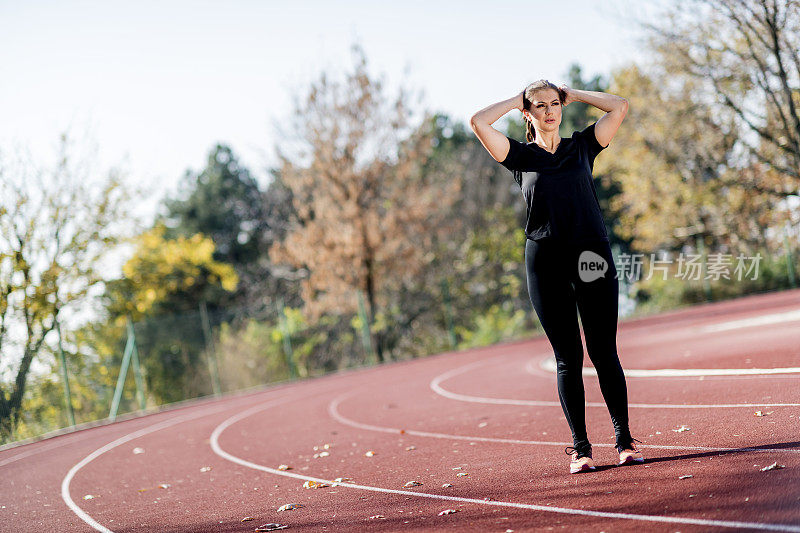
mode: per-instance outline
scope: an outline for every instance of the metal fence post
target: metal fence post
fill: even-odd
[[[56,318],[55,323],[58,336],[58,344],[59,356],[61,364],[62,377],[64,385],[64,390],[67,412],[70,426],[75,426],[75,419],[74,412],[71,401],[71,393],[65,355],[62,346],[62,335],[59,322]]]
[[[134,375],[137,392],[137,397],[140,409],[145,411],[146,405],[144,390],[144,381],[142,375],[139,359],[138,348],[135,339],[135,331],[130,317],[128,317],[127,322],[128,337],[132,339],[132,358]]]
[[[279,322],[278,326],[281,333],[283,349],[291,379],[297,379],[297,371],[293,355],[293,348],[291,342],[291,337],[285,313],[283,298],[279,298],[278,302],[279,312],[278,320]]]
[[[448,330],[448,336],[451,349],[455,349],[457,345],[457,341],[454,329],[451,301],[450,299],[448,282],[446,278],[441,280],[442,291],[445,307],[446,326]]]
[[[209,369],[212,379],[212,386],[215,397],[221,395],[221,390],[215,344],[212,337],[209,319],[208,320],[207,307],[205,301],[200,302],[200,311],[202,326],[206,344]]]
[[[358,296],[358,311],[362,326],[361,330],[362,336],[362,342],[367,355],[372,362],[377,362],[377,358],[373,348],[369,325],[370,323],[366,311],[362,292],[359,288],[357,292]]]
[[[127,340],[115,391],[109,415],[109,417],[112,421],[115,420],[117,414],[126,377],[128,368],[133,350],[133,338],[131,335],[131,329],[128,328]]]
[[[797,285],[794,269],[793,258],[793,254],[790,243],[789,238],[789,224],[787,221],[784,227],[784,245],[786,254],[787,266],[787,270],[790,284],[794,289]]]

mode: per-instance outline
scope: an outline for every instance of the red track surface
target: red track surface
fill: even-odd
[[[0,531],[251,531],[270,521],[287,525],[289,531],[518,531],[543,530],[616,531],[727,531],[753,529],[800,531],[800,374],[628,378],[632,435],[644,442],[645,465],[614,467],[613,430],[595,378],[585,376],[588,427],[598,471],[570,476],[563,447],[572,443],[557,397],[555,376],[538,365],[552,353],[545,337],[541,338],[342,373],[217,400],[65,435],[0,452]],[[711,304],[619,324],[619,352],[625,369],[800,367],[800,316],[800,291],[794,290]],[[732,324],[730,329],[715,332],[706,326],[767,316],[773,320],[765,325]],[[302,488],[305,479],[331,480],[347,476],[353,482],[315,489]],[[755,407],[666,408],[652,405],[759,404]],[[277,512],[286,503],[302,503],[302,508]],[[761,471],[774,461],[786,468]],[[458,509],[456,513],[438,516],[444,509]],[[404,488],[413,479],[423,485]]]

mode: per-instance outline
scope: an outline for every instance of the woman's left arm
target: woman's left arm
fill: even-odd
[[[575,101],[583,102],[594,106],[606,112],[597,122],[595,126],[595,135],[600,145],[606,148],[616,133],[626,114],[628,109],[628,100],[622,97],[608,93],[567,88],[566,86],[561,86],[568,91],[567,103]]]

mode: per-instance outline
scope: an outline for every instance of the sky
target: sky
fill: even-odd
[[[641,61],[637,29],[625,16],[654,8],[629,0],[550,2],[406,1],[402,2],[229,0],[225,2],[171,0],[39,1],[0,0],[0,151],[25,146],[39,159],[53,156],[60,133],[69,132],[81,146],[95,146],[98,169],[120,167],[131,182],[148,188],[147,207],[152,210],[163,196],[174,191],[186,169],[201,170],[209,151],[218,142],[230,144],[241,161],[264,184],[268,167],[275,164],[274,145],[281,142],[276,126],[289,118],[293,94],[298,94],[324,71],[336,76],[351,70],[351,45],[356,42],[363,47],[371,75],[383,76],[390,95],[400,84],[423,94],[422,106],[465,122],[477,110],[518,93],[528,83],[542,77],[563,84],[569,64],[579,62],[587,78],[597,74],[606,76],[615,68],[632,61]]]

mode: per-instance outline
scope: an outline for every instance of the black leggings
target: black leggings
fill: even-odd
[[[582,376],[583,348],[580,336],[576,308],[580,313],[588,354],[597,372],[601,390],[615,429],[617,449],[631,443],[628,419],[627,392],[625,378],[618,356],[616,342],[619,285],[616,276],[616,270],[608,241],[594,241],[583,244],[564,244],[549,237],[538,241],[527,239],[525,253],[529,295],[535,311],[552,346],[557,364],[557,378],[559,398],[572,433],[575,449],[585,455],[591,455],[591,445],[588,439],[585,420],[585,396]],[[591,280],[580,273],[597,276],[604,261],[607,269],[604,274]],[[579,259],[590,260],[579,266]]]

